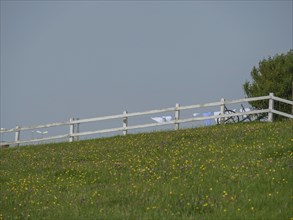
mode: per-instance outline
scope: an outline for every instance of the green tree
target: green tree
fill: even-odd
[[[288,53],[279,55],[279,53],[273,57],[269,57],[268,59],[264,59],[260,61],[258,67],[254,66],[250,74],[252,78],[252,82],[246,81],[243,86],[244,91],[248,97],[252,97],[263,96],[267,95],[271,92],[273,92],[275,96],[289,100],[292,100],[292,93],[293,71],[293,50],[290,50]],[[292,108],[290,105],[278,102],[274,102],[274,108],[278,110],[283,112],[290,113]],[[249,103],[253,106],[258,109],[268,109],[268,101],[257,101]],[[279,116],[275,118],[280,118]]]

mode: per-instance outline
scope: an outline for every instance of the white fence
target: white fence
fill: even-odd
[[[89,118],[87,119],[80,119],[74,120],[72,117],[69,121],[65,122],[34,126],[23,127],[17,126],[13,129],[2,129],[0,132],[1,135],[5,133],[15,133],[14,137],[14,141],[8,142],[1,142],[0,146],[9,146],[11,145],[18,146],[22,144],[62,139],[66,138],[71,142],[75,140],[79,140],[79,137],[84,136],[121,131],[123,135],[127,134],[129,130],[147,128],[152,127],[169,125],[174,124],[175,130],[179,129],[181,123],[193,122],[197,121],[213,119],[218,119],[216,118],[224,119],[228,117],[252,115],[267,113],[269,122],[273,121],[273,114],[281,115],[288,118],[293,119],[293,115],[278,111],[274,109],[274,101],[282,102],[293,106],[293,101],[291,101],[277,97],[272,92],[267,96],[257,97],[234,100],[228,101],[223,98],[218,102],[185,106],[181,106],[178,104],[174,107],[143,112],[129,113],[125,111],[121,114],[109,116]],[[20,140],[20,132],[23,131],[47,128],[52,127],[56,127],[58,126],[69,126],[69,131],[67,134],[57,135],[49,137],[45,137],[34,139]],[[128,120],[130,117],[157,114],[166,112],[174,112],[175,120],[166,121],[161,123],[152,123],[136,125],[129,125]],[[268,109],[254,110],[247,112],[238,112],[225,114],[225,106],[231,104],[258,101],[261,100],[269,100]],[[110,120],[112,119],[122,119],[122,127],[83,132],[79,132],[79,124],[106,120]],[[203,116],[180,119],[180,112],[184,110],[210,107],[214,107],[219,106],[220,114],[216,114],[208,116]],[[221,124],[225,120],[220,120]]]

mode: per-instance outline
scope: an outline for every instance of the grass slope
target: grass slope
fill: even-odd
[[[77,142],[23,147],[11,149],[4,149],[0,151],[1,167],[0,219],[198,219],[202,220],[215,219],[263,219],[290,220],[293,216],[293,194],[292,190],[293,182],[293,121],[273,123],[251,123],[206,127],[176,131],[147,133]]]

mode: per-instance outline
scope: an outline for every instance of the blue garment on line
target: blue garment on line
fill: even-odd
[[[205,121],[204,119],[205,126],[208,126],[212,124],[212,119],[206,119]],[[213,112],[205,112],[201,114],[205,117],[208,116],[212,116],[213,114]]]

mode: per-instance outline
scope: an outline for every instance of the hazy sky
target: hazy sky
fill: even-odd
[[[123,111],[134,112],[175,106],[177,102],[183,105],[197,104],[216,101],[223,97],[227,99],[235,99],[244,97],[242,86],[245,80],[250,80],[250,70],[262,59],[280,53],[285,53],[292,49],[292,1],[126,1],[1,1],[1,127],[12,128],[17,124],[23,126],[66,121],[71,117],[84,118],[122,113]]]

